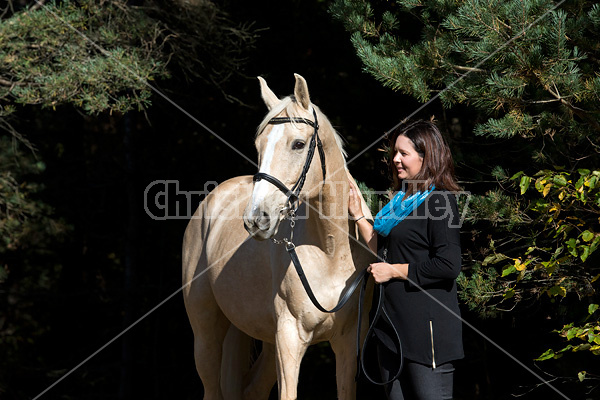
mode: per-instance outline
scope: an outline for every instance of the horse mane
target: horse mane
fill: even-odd
[[[284,111],[286,112],[287,116],[292,118],[303,117],[299,114],[296,102],[292,95],[284,98],[275,106],[269,111],[258,127],[255,138],[261,134],[269,123],[270,120]],[[345,161],[347,157],[347,153],[344,148],[344,140],[333,127],[325,115],[320,110],[318,107],[311,103],[311,106],[315,108],[319,115],[319,124],[321,127],[326,126],[333,132],[336,143]]]

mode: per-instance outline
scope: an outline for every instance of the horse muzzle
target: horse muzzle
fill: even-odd
[[[261,240],[269,239],[275,236],[277,232],[281,218],[280,217],[280,213],[276,213],[275,216],[261,208],[249,205],[247,209],[245,210],[243,218],[245,228],[250,235],[256,239]]]

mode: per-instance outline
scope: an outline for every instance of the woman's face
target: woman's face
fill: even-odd
[[[423,163],[423,159],[415,149],[411,140],[407,137],[401,134],[397,139],[395,144],[393,162],[397,171],[397,176],[399,180],[412,180],[420,171]]]

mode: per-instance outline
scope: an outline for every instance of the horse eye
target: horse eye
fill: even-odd
[[[300,150],[304,148],[306,143],[300,140],[297,140],[293,142],[292,147],[293,150]]]

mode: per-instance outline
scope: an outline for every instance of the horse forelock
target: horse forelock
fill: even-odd
[[[299,109],[293,96],[289,96],[284,98],[275,106],[269,111],[258,127],[255,138],[259,136],[269,124],[270,120],[285,111],[288,117],[293,118],[300,118],[304,117],[300,114]],[[313,104],[310,105],[316,109],[318,115],[320,128],[322,129],[326,126],[333,133],[337,146],[345,162],[347,155],[347,153],[344,148],[344,140],[333,127],[327,117],[322,113],[318,107]]]

